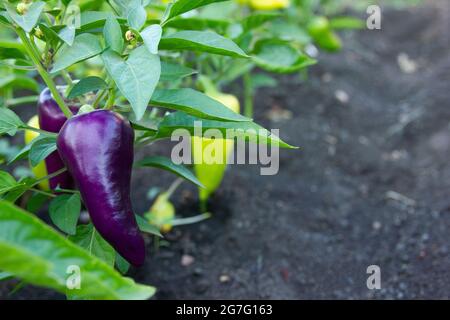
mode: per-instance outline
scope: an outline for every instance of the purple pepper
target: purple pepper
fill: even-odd
[[[39,125],[41,129],[49,132],[58,133],[61,129],[67,119],[53,98],[50,91],[47,87],[40,94],[38,102],[38,107]],[[63,189],[73,189],[74,185],[73,179],[68,172],[64,172],[55,177],[51,178],[49,181],[50,188],[55,190],[58,185]],[[65,167],[65,166],[56,150],[45,159],[46,168],[49,175]],[[74,106],[69,106],[70,109],[74,115],[78,112],[78,107]]]
[[[98,110],[92,112],[75,116],[66,122],[59,135],[57,142],[58,150],[69,171],[72,175],[81,194],[84,203],[89,212],[92,222],[101,235],[117,250],[119,254],[132,264],[138,266],[143,264],[145,257],[145,246],[143,238],[139,230],[131,205],[130,190],[131,175],[134,155],[134,132],[129,122],[120,115],[111,111],[103,110]]]

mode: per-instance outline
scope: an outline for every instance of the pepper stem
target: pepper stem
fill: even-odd
[[[21,40],[24,46],[27,53],[35,65],[38,72],[44,81],[51,92],[54,98],[61,110],[68,119],[72,117],[72,113],[65,103],[58,90],[57,89],[56,85],[49,74],[44,68],[41,63],[40,58],[36,54],[25,32],[21,28],[17,27],[16,32]]]
[[[244,115],[249,118],[253,118],[253,111],[254,107],[253,102],[253,90],[251,80],[251,76],[250,72],[246,72],[243,77],[244,87]]]

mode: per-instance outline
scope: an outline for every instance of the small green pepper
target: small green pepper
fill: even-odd
[[[332,52],[338,51],[342,48],[342,44],[340,39],[333,31],[330,24],[329,20],[325,17],[314,17],[308,25],[308,30],[309,34],[317,45],[321,48],[327,51]]]

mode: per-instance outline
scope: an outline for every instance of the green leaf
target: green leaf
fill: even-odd
[[[77,223],[80,215],[81,206],[81,202],[79,194],[75,194],[71,195],[61,195],[52,200],[49,207],[49,211],[50,217],[53,223],[61,230],[66,233],[71,235],[75,235]]]
[[[101,237],[101,236],[91,223],[87,225],[79,225],[76,229],[76,234],[69,236],[69,240],[70,240],[86,250],[91,254],[99,258],[105,262],[110,266],[114,266],[115,256],[115,251],[109,243]]]
[[[108,17],[112,17],[118,20],[119,24],[124,24],[127,22],[126,19],[120,18],[115,17],[113,13],[108,11],[85,11],[80,13],[80,25],[79,32],[98,32],[102,28],[103,28],[105,24]]]
[[[169,21],[165,24],[165,27],[177,29],[188,30],[198,30],[213,29],[217,29],[221,31],[225,30],[230,24],[230,22],[226,20],[210,19],[199,17],[191,17],[187,18],[179,18],[173,19]]]
[[[4,107],[0,107],[0,135],[5,134],[5,133],[10,135],[11,136],[15,135],[18,129],[22,126],[24,126],[24,124],[21,120],[13,111],[9,109]]]
[[[103,32],[106,43],[106,45],[110,47],[111,49],[112,50],[120,54],[122,53],[124,45],[124,40],[122,32],[120,25],[117,21],[113,16],[109,16],[106,21]]]
[[[141,231],[145,233],[151,234],[159,237],[163,237],[159,230],[156,226],[150,224],[147,220],[142,217],[138,215],[135,215],[136,219],[136,221],[140,230]]]
[[[36,180],[34,178],[26,177],[22,179],[15,185],[15,186],[11,188],[5,196],[3,196],[3,199],[12,203],[14,203],[27,191],[34,185],[36,184]]]
[[[68,26],[66,27],[65,27],[58,32],[58,37],[66,43],[67,45],[72,46],[74,42],[75,38],[75,28],[73,27]]]
[[[259,27],[267,22],[277,18],[280,17],[280,14],[271,12],[255,12],[257,13],[253,13],[242,20],[242,26],[244,31],[248,31],[256,28]]]
[[[251,77],[251,83],[253,90],[256,90],[263,87],[270,87],[272,88],[277,86],[278,85],[278,81],[274,78],[267,75],[260,73],[256,73],[258,74],[252,74]]]
[[[285,73],[291,73],[315,64],[317,61],[311,58],[304,53],[300,52],[289,43],[275,39],[268,40],[262,40],[255,45],[255,51],[256,55],[252,57],[253,61],[260,67],[270,72]]]
[[[5,193],[8,192],[16,187],[17,187],[18,183],[17,183],[16,179],[7,172],[3,171],[0,171],[0,195]]]
[[[45,6],[45,3],[41,1],[36,2],[32,3],[28,10],[26,14],[22,15],[18,14],[14,5],[5,2],[5,7],[9,15],[21,28],[27,32],[31,31],[37,23],[42,12]]]
[[[5,40],[1,39],[3,40],[0,40],[0,58],[3,59],[26,59],[25,53],[23,45],[15,41]]]
[[[86,94],[86,93],[98,90],[106,89],[108,86],[106,82],[102,79],[98,77],[92,76],[90,76],[82,79],[72,87],[72,88],[67,96],[68,99],[72,99],[79,96]]]
[[[186,77],[193,75],[197,73],[199,73],[195,70],[178,64],[165,62],[166,61],[161,61],[161,75],[160,79],[163,81],[173,81]]]
[[[49,136],[41,135],[34,141],[32,145],[30,150],[29,155],[30,162],[32,167],[36,167],[40,162],[44,160],[52,153],[57,150],[56,141],[56,136]]]
[[[8,280],[14,277],[13,276],[13,275],[7,272],[0,272],[0,281]]]
[[[284,142],[278,137],[272,134],[262,127],[253,122],[226,122],[200,119],[186,114],[182,112],[175,112],[165,117],[158,127],[158,132],[154,137],[154,139],[160,139],[170,137],[175,130],[182,129],[186,129],[190,135],[204,134],[205,131],[209,129],[217,129],[226,137],[227,130],[231,130],[238,138],[255,143],[269,144],[275,144],[282,148],[296,149],[297,147],[292,146]],[[202,125],[202,131],[200,128],[196,128],[196,125],[199,121]]]
[[[213,3],[222,2],[228,0],[179,0],[174,3],[174,4],[169,7],[168,6],[168,11],[166,14],[165,22],[166,21],[172,18],[180,15],[184,13],[203,6]]]
[[[66,68],[76,63],[87,59],[97,55],[101,53],[102,49],[100,43],[98,39],[95,35],[87,33],[83,33],[83,34],[76,36],[73,45],[69,46],[65,44],[61,50],[56,56],[55,62],[53,68],[50,72],[54,73]]]
[[[38,193],[37,192],[33,194],[27,203],[27,205],[26,210],[32,213],[37,213],[47,201],[49,197],[49,196],[44,194]]]
[[[61,36],[54,30],[50,27],[42,23],[38,23],[40,24],[38,25],[40,29],[43,33],[45,38],[46,43],[47,43],[52,47],[57,47],[57,46],[60,41],[65,41],[59,37]]]
[[[102,56],[106,68],[109,74],[113,79],[121,92],[130,103],[138,121],[142,118],[147,108],[148,104],[156,86],[159,81],[161,70],[161,66],[159,56],[149,53],[146,47],[142,46],[133,50],[125,62],[117,53],[110,50],[105,51]]]
[[[156,89],[151,99],[151,103],[157,106],[183,111],[189,114],[203,118],[230,121],[249,121],[250,119],[234,112],[218,101],[198,91],[188,88],[184,88],[180,89]]]
[[[130,267],[130,265],[121,255],[116,252],[115,263],[117,268],[120,272],[122,274],[126,274],[128,271]]]
[[[26,145],[19,151],[8,161],[8,165],[10,165],[15,162],[23,159],[29,155],[29,152],[31,148],[32,144],[36,138],[32,141],[33,142]]]
[[[248,58],[249,56],[235,43],[231,40],[211,31],[181,31],[169,35],[162,38],[159,47],[162,50],[189,50],[216,54],[241,58]]]
[[[189,169],[188,170],[185,166],[173,163],[169,158],[154,156],[156,157],[150,157],[146,158],[141,161],[137,162],[135,166],[140,167],[153,167],[158,168],[169,171],[195,184],[200,187],[204,187],[202,184]]]
[[[159,24],[155,24],[149,26],[143,30],[140,34],[149,52],[153,54],[158,54],[158,47],[161,39],[162,33],[162,29],[160,25]]]
[[[113,0],[120,8],[121,15],[126,18],[130,27],[136,30],[140,30],[144,24],[146,20],[147,14],[143,5],[142,0]]]
[[[71,242],[48,226],[38,218],[5,201],[0,201],[0,270],[10,273],[28,283],[54,289],[66,294],[75,294],[79,297],[86,299],[149,299],[156,290],[152,287],[137,284],[131,279],[123,277],[116,271],[105,263]],[[69,275],[68,268],[73,266],[79,267],[81,272],[81,282],[80,289],[74,290],[68,289],[66,285]]]
[[[24,75],[16,74],[10,74],[0,80],[0,88],[6,87],[9,88],[19,89],[20,88],[32,90],[36,92],[40,91],[39,90],[39,85],[34,79]]]

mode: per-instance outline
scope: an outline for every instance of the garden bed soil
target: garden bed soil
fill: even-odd
[[[281,135],[287,142],[300,146],[301,150],[281,150],[280,173],[275,176],[260,176],[258,166],[231,166],[223,185],[212,201],[211,211],[215,214],[210,220],[194,225],[176,228],[166,239],[168,246],[161,246],[156,253],[154,245],[148,244],[148,258],[144,267],[130,270],[129,275],[139,282],[154,285],[159,289],[155,299],[362,299],[450,298],[450,72],[449,4],[445,1],[431,1],[423,7],[384,12],[382,30],[350,33],[344,35],[345,48],[340,54],[319,56],[320,63],[310,70],[308,82],[302,81],[297,75],[281,77],[278,87],[259,91],[256,100],[256,121],[269,128],[281,128]],[[135,210],[143,213],[151,204],[146,198],[147,190],[154,185],[166,189],[173,179],[172,175],[151,169],[136,172],[133,182]],[[10,281],[0,284],[0,297],[14,299],[47,299],[64,297],[51,291],[28,286],[12,295],[6,295],[18,282]],[[184,183],[173,197],[179,216],[198,215],[195,188]],[[381,269],[381,290],[367,290],[368,265],[378,265]],[[161,145],[146,151],[144,155],[168,153],[167,148]]]

